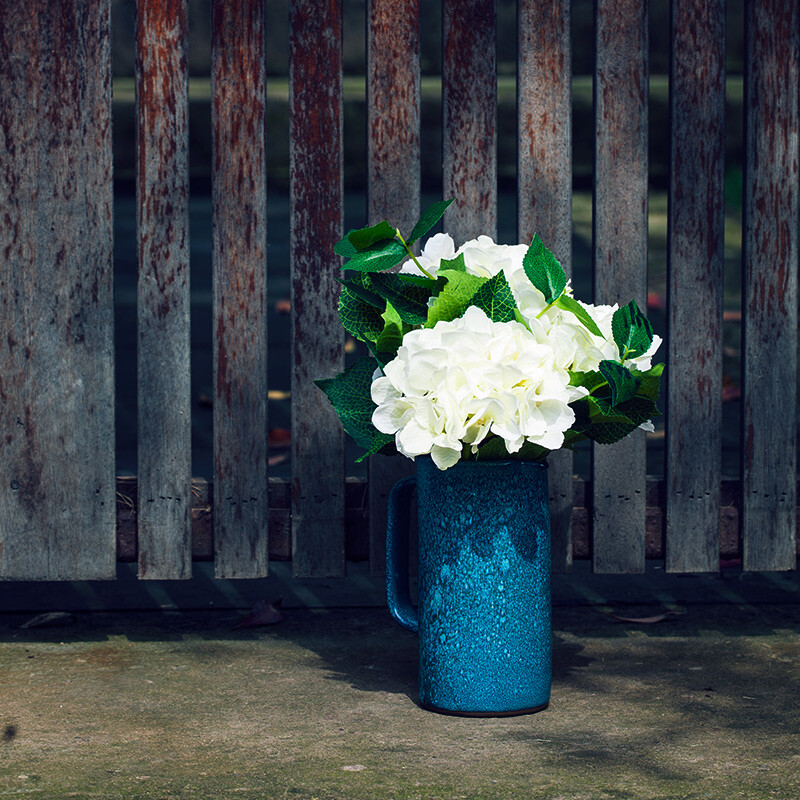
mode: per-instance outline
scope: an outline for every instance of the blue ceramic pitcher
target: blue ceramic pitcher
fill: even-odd
[[[398,482],[390,493],[387,539],[387,582],[389,610],[402,625],[419,633],[419,692],[421,705],[433,711],[466,716],[498,716],[528,713],[545,709],[550,697],[552,639],[551,626],[549,504],[546,465],[524,461],[490,462],[462,461],[441,472],[428,456],[417,458],[417,475]],[[411,606],[408,571],[409,509],[414,489],[417,493],[418,545],[418,608]]]

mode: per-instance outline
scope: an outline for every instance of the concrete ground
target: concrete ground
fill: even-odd
[[[581,573],[554,582],[554,674],[551,707],[535,715],[498,719],[464,719],[430,713],[416,705],[416,639],[392,621],[386,609],[368,606],[381,582],[357,570],[346,582],[296,582],[283,570],[266,581],[216,587],[229,601],[190,609],[189,597],[202,598],[203,575],[186,585],[149,585],[162,607],[120,611],[110,607],[116,586],[118,604],[132,607],[125,580],[104,587],[63,585],[50,596],[30,585],[8,584],[0,595],[0,688],[0,797],[197,799],[243,797],[312,800],[498,798],[564,800],[800,798],[800,596],[797,575],[682,578],[662,575],[657,567],[646,576],[610,579]],[[266,627],[236,629],[253,597],[271,600],[284,591],[283,621]],[[73,611],[43,627],[21,628],[42,606],[54,610],[70,601]],[[329,603],[338,597],[340,607],[315,607],[307,592]]]

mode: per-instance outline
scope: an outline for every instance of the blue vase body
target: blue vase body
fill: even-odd
[[[479,716],[519,714],[542,710],[549,702],[552,667],[549,516],[547,469],[543,464],[527,462],[461,462],[441,472],[429,457],[417,458],[417,476],[397,483],[390,496],[387,542],[387,586],[390,611],[400,623],[419,633],[419,689],[421,706],[446,713]],[[417,488],[418,553],[418,609],[412,608],[408,586],[408,528],[411,493]]]

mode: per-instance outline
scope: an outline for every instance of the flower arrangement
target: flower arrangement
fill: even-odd
[[[415,257],[412,247],[438,222],[451,201],[442,201],[428,208],[407,238],[387,222],[349,232],[333,249],[345,259],[339,310],[342,325],[352,336],[365,343],[370,352],[337,377],[315,381],[331,401],[346,430],[369,455],[399,452],[410,458],[429,454],[441,470],[461,460],[544,460],[551,451],[588,439],[602,444],[616,442],[640,426],[652,430],[651,418],[659,414],[657,403],[663,364],[650,365],[661,341],[633,300],[623,307],[585,304],[575,298],[562,267],[536,235],[529,245],[500,245],[483,235],[456,248],[449,234],[433,234]],[[386,271],[403,263],[399,272]]]

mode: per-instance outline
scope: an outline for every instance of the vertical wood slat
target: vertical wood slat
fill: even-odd
[[[722,318],[724,267],[725,13],[725,0],[674,0],[672,4],[672,54],[670,82],[671,121],[671,168],[668,234],[669,369],[668,378],[666,568],[672,572],[699,572],[719,569],[719,515],[721,482],[722,368]]]
[[[518,12],[518,239],[528,244],[536,232],[562,264],[568,276],[572,273],[572,223],[571,214],[572,166],[570,0],[519,0]],[[572,482],[573,460],[571,451],[564,450],[552,454],[549,459],[549,474],[552,566],[554,572],[568,572],[572,563]]]
[[[138,0],[136,22],[137,154],[138,309],[138,555],[139,577],[153,579],[183,579],[191,577],[190,504],[191,496],[191,432],[189,295],[188,128],[187,19],[186,0]]]
[[[370,0],[368,10],[367,43],[368,187],[368,209],[369,225],[388,219],[406,233],[410,231],[420,214],[420,57],[419,0],[398,3],[394,0]],[[404,457],[373,456],[369,460],[370,569],[373,575],[385,573],[385,551],[388,495],[395,482],[413,473],[415,463]]]
[[[798,254],[797,237],[798,213],[798,0],[750,0],[746,5],[746,153],[743,246],[744,373],[742,511],[744,569],[749,570],[783,570],[795,568],[796,483],[797,283]]]
[[[267,430],[265,88],[264,43],[264,0],[214,0],[212,7],[212,241],[214,344],[214,439],[215,575],[222,578],[252,578],[265,576],[268,568],[267,530],[268,522]]]
[[[495,0],[443,0],[443,182],[445,199],[456,198],[443,217],[445,229],[453,236],[457,248],[466,240],[483,234],[496,239],[497,225],[497,91],[496,68],[496,15]]]
[[[343,234],[342,63],[342,0],[290,0],[290,250],[292,285],[292,484],[293,572],[299,576],[339,576],[345,573],[344,504],[344,440],[341,425],[325,395],[312,383],[316,379],[332,377],[343,369],[343,332],[338,316],[340,260],[331,249]]]
[[[116,574],[113,361],[111,86],[110,9],[108,0],[50,2],[11,0],[0,4],[0,165],[0,332],[0,578],[36,580],[112,579]]]
[[[647,4],[636,0],[598,0],[596,7],[595,150],[593,237],[596,303],[627,303],[632,296],[642,309],[646,308],[647,280],[648,189],[647,136],[648,80],[647,53]],[[644,431],[638,430],[617,444],[593,447],[593,568],[598,573],[635,573],[644,571],[646,461]]]

